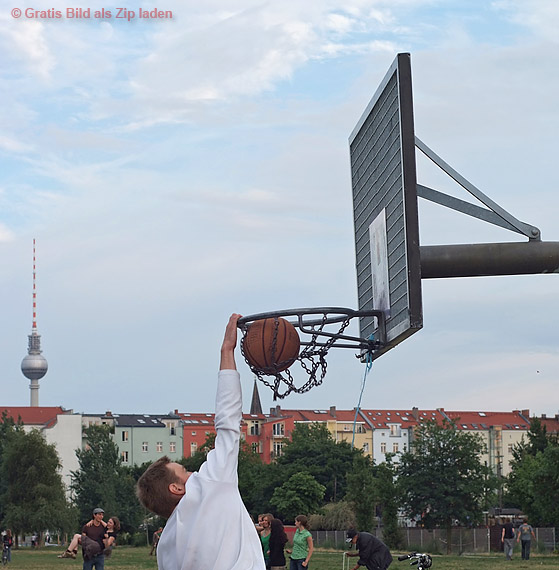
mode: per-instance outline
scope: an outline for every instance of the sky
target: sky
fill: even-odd
[[[32,324],[32,241],[36,238],[38,327],[49,371],[40,382],[39,403],[89,413],[213,412],[215,379],[224,327],[232,311],[245,315],[299,307],[336,306],[357,308],[349,149],[348,138],[398,52],[411,52],[416,135],[464,176],[514,216],[540,228],[544,241],[559,241],[557,159],[559,68],[559,4],[554,0],[321,0],[272,2],[248,0],[163,0],[158,4],[130,2],[118,5],[106,0],[0,0],[0,377],[3,406],[29,406],[29,383],[20,370]],[[559,373],[558,275],[423,280],[423,329],[377,360],[368,375],[353,351],[331,350],[323,385],[274,403],[269,388],[259,385],[263,408],[353,409],[360,399],[363,408],[477,410],[529,409],[531,414],[557,414]],[[526,241],[520,236],[419,199],[421,245]],[[418,154],[418,183],[476,202],[427,164]],[[254,377],[238,354],[247,411]],[[166,17],[139,19],[139,9],[169,11]]]

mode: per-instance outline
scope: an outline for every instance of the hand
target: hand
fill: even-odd
[[[232,314],[226,327],[224,338],[222,346],[222,350],[234,350],[236,346],[237,342],[237,323],[241,316],[240,314],[236,314]]]
[[[307,567],[308,566],[308,562],[307,561],[303,561],[302,564],[303,567]]]
[[[237,323],[241,315],[236,313],[232,314],[226,327],[224,338],[221,349],[221,355],[220,370],[236,370],[236,367],[234,353],[237,341]]]

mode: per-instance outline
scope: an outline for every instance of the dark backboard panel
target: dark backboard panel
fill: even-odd
[[[393,347],[422,327],[422,308],[414,129],[410,55],[399,53],[350,137],[350,151],[353,195],[358,299],[358,310],[383,309],[387,313],[386,328],[387,345],[377,356]],[[378,325],[374,317],[360,318],[360,334],[366,339],[377,332]]]

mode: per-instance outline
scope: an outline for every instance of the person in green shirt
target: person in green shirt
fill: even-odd
[[[293,546],[292,550],[286,550],[290,555],[290,570],[304,570],[308,568],[308,565],[314,549],[312,536],[308,529],[308,518],[304,515],[298,515],[295,520],[295,526],[297,527],[293,538]]]
[[[271,568],[270,567],[270,545],[269,547],[271,528],[271,522],[274,518],[272,514],[268,513],[262,515],[260,522],[261,529],[259,531],[260,538],[262,546],[265,563],[267,569]]]

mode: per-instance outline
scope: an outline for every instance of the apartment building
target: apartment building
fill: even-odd
[[[434,410],[404,409],[382,410],[374,409],[340,410],[335,407],[312,410],[282,409],[279,405],[271,409],[269,414],[262,414],[256,386],[250,412],[242,416],[241,437],[252,450],[260,456],[263,462],[269,463],[280,456],[296,425],[319,423],[324,424],[336,442],[345,441],[360,449],[377,463],[385,462],[387,454],[393,454],[393,461],[397,462],[399,454],[409,449],[417,427],[423,421],[454,421],[458,429],[476,433],[482,437],[487,449],[482,458],[495,474],[508,476],[513,447],[520,442],[530,426],[529,410],[514,410],[510,412],[470,411],[450,411],[440,408]],[[92,425],[110,425],[123,465],[140,465],[166,455],[175,460],[192,456],[215,430],[213,413],[196,413],[175,411],[166,415],[134,414],[116,414],[109,411],[102,414],[76,414],[61,407],[2,407],[16,422],[20,417],[26,429],[40,429],[48,443],[54,443],[62,464],[62,475],[65,485],[69,486],[72,472],[79,468],[75,452],[83,446],[82,429]],[[549,433],[559,433],[559,414],[552,419],[542,415],[540,419]]]
[[[0,408],[0,416],[5,412],[9,418],[13,418],[16,423],[21,420],[26,431],[36,430],[40,431],[48,444],[54,444],[61,464],[61,475],[68,494],[71,481],[71,472],[77,470],[79,466],[75,452],[82,447],[82,416],[62,407],[24,406],[26,407],[8,407]]]
[[[473,411],[446,411],[441,407],[440,412],[448,419],[455,421],[456,425],[459,430],[475,433],[481,435],[486,447],[486,453],[482,455],[482,459],[490,468],[493,473],[500,476],[507,476],[510,472],[510,462],[513,458],[512,451],[515,445],[521,442],[524,435],[530,428],[530,422],[528,416],[517,410],[510,412]]]
[[[183,457],[183,431],[181,422],[179,417],[173,414],[165,415],[135,414],[112,414],[114,421],[114,440],[119,449],[119,454],[123,465],[139,465],[156,460],[165,455],[169,457],[172,461],[176,461]]]
[[[409,450],[410,444],[413,438],[413,429],[422,421],[434,421],[441,422],[442,418],[437,410],[419,411],[417,407],[410,410],[376,410],[364,409],[359,412],[366,422],[372,433],[373,444],[371,456],[377,464],[385,461],[387,454],[391,454],[394,462],[398,462],[399,454]]]

